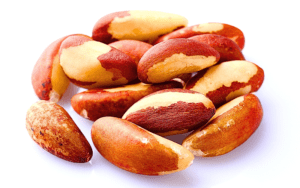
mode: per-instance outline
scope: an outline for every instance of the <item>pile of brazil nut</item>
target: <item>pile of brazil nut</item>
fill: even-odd
[[[164,12],[135,10],[111,13],[102,17],[95,24],[90,37],[84,34],[71,34],[58,39],[49,45],[40,56],[34,67],[31,75],[33,88],[39,100],[28,109],[26,116],[26,129],[33,140],[45,150],[62,159],[77,163],[89,162],[94,154],[91,145],[66,110],[57,103],[63,95],[70,83],[85,89],[70,98],[72,108],[81,116],[92,121],[91,134],[92,142],[99,153],[110,162],[120,168],[133,173],[148,175],[165,175],[183,170],[191,165],[195,157],[212,157],[226,154],[241,145],[253,134],[260,124],[263,116],[262,106],[258,98],[254,93],[261,87],[264,79],[264,70],[257,65],[246,60],[242,52],[245,41],[243,32],[237,27],[223,23],[201,23],[190,27],[185,17]],[[181,145],[164,137],[168,135],[190,133],[183,141]]]

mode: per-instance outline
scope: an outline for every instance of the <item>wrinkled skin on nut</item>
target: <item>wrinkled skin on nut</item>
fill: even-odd
[[[188,38],[190,39],[197,40],[197,41],[205,43],[209,45],[219,52],[220,54],[220,60],[217,62],[219,63],[227,61],[236,60],[245,60],[245,58],[242,52],[237,44],[232,40],[226,37],[220,35],[212,34],[204,34],[202,35],[198,35]]]
[[[78,86],[83,88],[90,89],[100,87],[110,87],[122,85],[132,81],[137,78],[136,64],[129,56],[122,52],[103,43],[98,42],[93,40],[89,37],[85,36],[71,36],[64,40],[61,45],[59,57],[60,57],[60,63],[65,73],[72,83]]]
[[[73,96],[71,100],[71,104],[74,110],[83,117],[91,120],[95,121],[101,117],[108,116],[119,117],[121,118],[126,111],[136,102],[142,98],[152,93],[163,89],[174,88],[181,88],[183,87],[182,83],[175,81],[172,81],[159,84],[148,84],[140,83],[122,86],[114,88],[100,88],[84,91]]]
[[[206,126],[195,131],[187,137],[184,140],[182,145],[191,151],[195,156],[210,157],[222,155],[228,153],[242,144],[252,135],[259,126],[263,117],[263,110],[259,100],[254,94],[246,94],[248,95],[241,96],[229,102],[217,109],[216,113]]]
[[[114,117],[103,117],[95,121],[92,127],[91,134],[94,145],[101,155],[113,164],[120,168],[133,173],[148,175],[162,175],[177,172],[185,169],[192,164],[194,157],[187,149],[176,143],[151,133],[128,121]]]
[[[116,41],[129,39],[133,40],[137,40],[146,42],[151,43],[155,40],[160,36],[171,32],[179,28],[186,26],[188,22],[187,19],[179,15],[168,13],[156,11],[133,10],[131,11],[125,11],[115,12],[107,15],[99,19],[96,23],[93,29],[92,36],[93,39],[107,44]]]
[[[206,124],[210,118],[214,115],[216,109],[211,101],[206,97],[200,93],[188,90],[182,89],[165,89],[151,94],[143,98],[130,107],[127,111],[122,118],[134,123],[154,133],[164,136],[179,134],[188,132],[192,130],[200,127]]]
[[[181,39],[172,39],[155,45],[146,52],[140,60],[137,71],[138,71],[138,77],[142,82],[147,83],[159,83],[167,81],[177,77],[182,74],[191,73],[204,69],[217,63],[221,55],[214,49],[208,45],[194,40],[188,39]]]
[[[137,66],[141,58],[147,50],[148,51],[152,46],[152,45],[145,42],[134,40],[120,40],[122,41],[117,41],[109,44],[109,46],[111,46],[123,52],[129,56],[135,61],[135,62]]]
[[[192,78],[188,82],[185,86],[185,89],[189,89],[194,91],[198,91],[208,97],[213,102],[216,107],[218,107],[235,98],[249,93],[257,91],[261,86],[264,80],[264,72],[262,68],[255,64],[251,62],[242,60],[235,60],[233,61],[228,61],[211,67],[207,69],[203,70],[199,72]]]
[[[204,24],[200,24],[182,28],[162,36],[155,41],[154,44],[157,44],[163,41],[164,41],[175,38],[188,38],[196,35],[209,34],[215,34],[224,36],[230,39],[236,43],[242,51],[243,47],[244,49],[245,42],[245,38],[243,32],[238,28],[234,26],[228,24],[222,23],[202,23]]]
[[[85,137],[70,116],[62,107],[55,103],[47,101],[42,100],[33,104],[28,110],[26,116],[26,128],[31,138],[41,147],[52,154],[62,159],[72,162],[79,163],[83,163],[87,162],[91,159],[93,154],[92,149],[90,145]]]

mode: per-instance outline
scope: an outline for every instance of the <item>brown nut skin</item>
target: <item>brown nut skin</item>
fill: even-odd
[[[245,58],[242,52],[239,47],[235,42],[228,38],[220,35],[212,34],[204,34],[202,35],[198,35],[188,38],[190,39],[197,40],[197,41],[205,43],[209,45],[219,52],[220,54],[220,59],[218,63],[234,60],[245,60]]]
[[[187,19],[179,15],[168,13],[156,11],[134,10],[129,11],[125,11],[115,12],[107,15],[99,19],[94,26],[92,33],[92,37],[94,40],[102,42],[107,44],[118,40],[122,40],[129,39],[142,41],[146,42],[151,43],[155,40],[160,36],[173,31],[179,28],[186,26],[188,22]]]
[[[218,107],[235,98],[253,92],[257,91],[261,86],[264,80],[264,72],[262,68],[255,64],[251,62],[243,60],[235,60],[233,61],[228,61],[211,67],[207,69],[203,70],[199,72],[192,78],[188,82],[185,86],[185,89],[188,89],[202,93],[212,101],[216,107]]]
[[[263,117],[263,110],[259,100],[254,94],[247,94],[247,95],[239,97],[233,100],[218,108],[215,115],[204,128],[201,128],[195,131],[187,137],[184,140],[182,145],[191,151],[195,156],[210,157],[222,155],[228,153],[242,144],[252,135],[259,126]]]
[[[72,162],[79,163],[83,163],[87,162],[92,158],[93,152],[91,147],[89,143],[85,137],[70,116],[61,106],[56,103],[48,101],[42,100],[35,103],[31,106],[27,112],[26,117],[26,128],[31,138],[41,147],[52,154],[62,159]]]
[[[182,89],[165,89],[151,94],[143,98],[130,107],[127,111],[122,118],[138,125],[154,133],[162,136],[166,136],[178,134],[185,133],[198,128],[206,124],[209,120],[214,114],[216,110],[212,102],[206,97],[200,93],[188,90]]]
[[[69,36],[65,36],[51,43],[43,52],[37,61],[34,67],[32,72],[31,79],[32,85],[35,92],[39,99],[44,100],[49,100],[53,102],[58,102],[66,90],[69,84],[69,80],[64,73],[60,65],[59,59],[58,57],[60,46],[63,40]]]
[[[100,154],[111,163],[120,168],[133,173],[147,175],[161,175],[173,173],[183,170],[190,166],[192,164],[194,157],[187,149],[172,141],[151,133],[128,121],[114,117],[103,117],[95,121],[92,126],[91,135],[94,145]]]
[[[137,78],[137,74],[136,65],[132,58],[120,51],[103,43],[98,42],[93,40],[87,36],[70,36],[62,42],[59,55],[60,59],[60,63],[65,73],[72,83],[78,86],[83,88],[90,89],[100,87],[109,87],[122,85],[127,83]]]
[[[108,45],[113,47],[123,52],[129,56],[135,61],[136,65],[138,64],[141,58],[147,50],[148,51],[152,46],[152,45],[148,43],[140,41],[134,40],[123,40],[119,41],[113,42],[109,44]]]
[[[218,23],[212,22],[214,23],[204,23],[182,28],[172,32],[163,36],[162,36],[155,41],[154,44],[157,44],[163,41],[164,41],[175,38],[188,38],[196,35],[209,34],[215,34],[224,36],[232,40],[239,46],[241,50],[244,48],[245,42],[245,38],[243,32],[238,28],[234,26],[228,24],[222,23]]]
[[[108,116],[118,117],[121,118],[126,111],[136,102],[142,98],[150,94],[159,90],[171,88],[181,88],[183,87],[182,83],[175,81],[172,81],[159,84],[148,84],[140,83],[113,88],[101,88],[84,91],[75,95],[71,99],[71,104],[73,108],[79,115],[92,121],[95,121],[101,117]]]
[[[221,55],[214,49],[208,45],[194,40],[181,38],[171,39],[167,41],[155,45],[146,52],[140,60],[137,70],[138,72],[138,77],[142,82],[147,83],[159,83],[163,82],[168,81],[181,75],[187,73],[192,73],[203,69],[213,65],[217,63]]]

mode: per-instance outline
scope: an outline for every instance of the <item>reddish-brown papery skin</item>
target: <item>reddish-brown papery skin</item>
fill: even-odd
[[[49,94],[52,89],[51,78],[53,64],[54,58],[59,52],[60,46],[63,40],[67,38],[69,36],[65,36],[51,43],[43,52],[37,61],[33,69],[31,77],[31,80],[33,88],[37,96],[42,100],[49,100],[50,98]]]
[[[235,42],[228,38],[221,35],[213,34],[204,34],[202,35],[198,35],[188,38],[190,39],[197,40],[197,41],[205,43],[209,45],[219,52],[220,54],[220,60],[217,62],[220,63],[225,61],[238,60],[245,60],[245,58],[242,52],[239,47]]]
[[[26,128],[31,138],[41,147],[45,150],[58,157],[71,162],[80,163],[88,162],[92,158],[93,152],[91,147],[89,143],[66,110],[62,107],[56,103],[44,100],[40,100],[31,106],[27,112],[26,117]]]
[[[147,50],[148,51],[152,46],[152,45],[148,43],[140,41],[134,40],[122,40],[114,42],[113,42],[108,45],[111,46],[123,52],[129,56],[135,61],[136,65],[138,64],[141,58]]]
[[[164,35],[157,39],[154,43],[154,45],[159,43],[163,41],[175,38],[188,38],[196,35],[209,34],[216,34],[224,36],[229,38],[233,38],[238,37],[236,38],[236,42],[242,51],[243,47],[244,49],[245,42],[245,38],[243,32],[238,28],[229,24],[221,23],[223,25],[223,29],[219,31],[203,32],[197,31],[193,31],[193,27],[197,27],[200,24],[182,28],[174,31],[165,35]]]
[[[129,12],[127,11],[119,11],[121,12],[117,12],[111,13],[99,19],[94,26],[92,33],[92,36],[93,40],[94,40],[108,44],[119,40],[114,38],[113,38],[111,34],[107,32],[109,25],[116,17],[121,18],[126,16],[130,16]]]
[[[186,55],[187,56],[201,55],[206,56],[215,56],[218,62],[220,58],[220,54],[214,49],[208,45],[194,40],[182,38],[178,38],[176,39],[171,39],[160,43],[156,45],[155,45],[146,52],[140,60],[137,70],[138,74],[138,78],[143,82],[145,83],[149,83],[147,73],[149,69],[150,68],[154,65],[158,63],[163,62],[166,58],[170,57],[174,54],[179,54],[181,53]]]
[[[203,157],[211,157],[225,154],[231,151],[242,144],[256,131],[260,124],[262,120],[263,116],[263,109],[261,104],[259,100],[254,94],[248,94],[240,97],[244,97],[244,100],[237,105],[217,117],[211,121],[203,128],[201,128],[195,131],[184,140],[183,143],[188,142],[192,144],[188,146],[194,150],[201,150]],[[197,134],[199,136],[192,136]]]
[[[176,134],[181,131],[189,132],[190,131],[198,128],[206,124],[209,120],[215,113],[216,110],[212,102],[210,107],[205,106],[202,102],[189,103],[185,102],[178,100],[180,101],[174,101],[170,106],[150,107],[145,108],[138,111],[132,112],[125,117],[125,119],[138,125],[154,133],[161,135],[169,135]],[[160,91],[155,92],[143,98],[142,100],[146,100],[150,97],[162,93],[169,93],[172,99],[172,92],[189,93],[203,95],[194,91],[183,89],[165,89]]]
[[[130,172],[147,175],[159,175],[159,172],[177,170],[178,168],[178,155],[169,148],[159,143],[155,137],[147,131],[128,121],[119,118],[111,117],[103,117],[94,122],[92,126],[91,135],[94,144],[99,153],[106,159],[118,167]],[[143,143],[143,140],[147,140],[147,144]]]
[[[121,118],[126,111],[136,102],[142,98],[152,93],[163,89],[176,88],[181,88],[183,87],[182,83],[175,81],[164,82],[166,83],[157,84],[153,84],[149,86],[146,90],[141,89],[139,90],[127,90],[111,92],[107,91],[103,88],[93,89],[81,92],[75,95],[71,98],[71,104],[74,110],[80,115],[92,121],[95,121],[101,117],[108,116],[118,117]]]
[[[135,63],[132,58],[119,50],[114,48],[113,48],[107,53],[103,54],[98,57],[99,62],[100,62],[102,67],[106,69],[108,71],[112,72],[114,76],[112,79],[114,81],[124,77],[129,81],[131,81],[137,78],[137,68]]]
[[[208,92],[208,93],[204,95],[209,98],[214,104],[216,108],[217,108],[224,104],[228,102],[226,98],[231,92],[236,91],[240,89],[250,85],[252,89],[248,92],[250,93],[258,91],[261,86],[262,86],[264,79],[264,70],[260,67],[258,65],[254,64],[258,69],[257,73],[252,77],[250,79],[247,83],[236,81],[232,82],[230,86],[228,87],[223,85],[222,87],[218,88],[216,88],[216,90]],[[199,79],[203,77],[208,70],[210,68],[208,68],[201,71],[197,72],[195,76],[191,78],[185,86],[185,89],[189,89],[193,88]]]
[[[132,81],[137,78],[137,68],[135,63],[133,59],[132,58],[121,51],[115,48],[110,48],[112,49],[108,52],[103,54],[100,53],[97,59],[102,67],[113,74],[112,81],[118,80],[118,79],[123,77],[127,79],[129,83],[131,81]],[[69,37],[62,42],[60,49],[60,57],[63,52],[63,49],[67,49],[67,48],[79,46],[84,44],[85,42],[94,41],[91,37],[83,35],[79,36],[73,36]],[[67,75],[71,82],[80,87],[87,88],[89,89],[89,86],[96,83],[97,82],[86,82],[78,80],[75,79],[77,78],[71,78]]]
[[[62,49],[66,49],[67,48],[79,46],[83,44],[88,41],[92,41],[93,39],[89,36],[82,34],[78,35],[74,35],[67,37],[67,40],[64,40],[62,45],[61,45],[59,53],[61,54]]]

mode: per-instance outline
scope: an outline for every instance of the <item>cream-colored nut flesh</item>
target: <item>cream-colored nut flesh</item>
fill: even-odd
[[[222,124],[216,123],[215,125],[212,121],[218,117],[234,108],[238,107],[238,108],[242,109],[243,107],[242,105],[238,105],[244,101],[244,96],[239,96],[241,97],[236,98],[225,104],[217,109],[215,115],[211,118],[207,124],[209,128],[202,129],[201,131],[196,131],[187,137],[186,141],[185,139],[182,145],[190,151],[196,156],[207,156],[208,153],[206,153],[200,149],[198,148],[194,148],[193,145],[193,141],[206,135],[212,135],[219,132],[224,130],[229,129],[236,124],[236,122],[234,118],[229,119],[226,123]],[[226,144],[226,147],[218,149],[216,155],[222,154],[229,148],[235,148],[235,142],[230,143]]]
[[[219,116],[233,108],[238,105],[242,102],[244,101],[244,96],[239,96],[241,97],[238,97],[227,103],[223,105],[217,109],[215,114],[214,115],[209,121],[208,123],[210,122]]]
[[[125,39],[133,39],[143,41],[147,41],[151,42],[158,38],[160,35],[168,33],[174,30],[179,26],[186,26],[188,22],[187,19],[179,15],[162,12],[156,11],[147,11],[133,10],[128,12],[131,15],[120,18],[116,17],[111,23],[107,31],[112,35],[112,37],[120,40]]]
[[[130,113],[139,111],[140,110],[145,109],[149,107],[157,108],[160,107],[166,107],[176,103],[179,101],[189,103],[202,103],[208,108],[213,108],[211,101],[208,98],[201,94],[197,93],[192,93],[172,92],[166,92],[162,93],[154,94],[148,97],[144,98],[140,100],[129,108],[123,116],[122,119],[125,119]]]
[[[138,83],[137,84],[127,85],[119,87],[113,88],[103,89],[103,91],[109,92],[113,92],[128,91],[144,91],[148,89],[151,85],[152,84]]]
[[[191,90],[197,91],[205,95],[210,91],[214,91],[219,88],[223,86],[230,87],[232,83],[237,81],[240,83],[248,83],[249,80],[257,73],[258,69],[255,64],[252,63],[247,61],[240,60],[236,60],[234,61],[230,61],[222,63],[218,65],[216,65],[208,69],[208,70],[203,77],[198,80],[195,85]],[[250,88],[245,88],[246,91]]]
[[[251,85],[247,85],[249,86],[246,86],[230,93],[227,95],[226,100],[227,101],[229,101],[239,96],[241,96],[247,94],[251,92],[251,87],[252,89]]]
[[[210,32],[210,33],[219,31],[223,29],[224,28],[223,24],[219,23],[203,23],[205,24],[200,24],[196,26],[195,26],[191,29],[196,32]]]
[[[114,81],[112,78],[114,77],[113,73],[107,70],[101,66],[101,64],[97,58],[102,54],[108,53],[111,49],[111,47],[105,44],[95,41],[89,41],[79,46],[71,47],[62,50],[60,58],[60,62],[66,74],[69,77],[73,79],[78,80],[82,82],[90,82],[113,83],[111,82],[120,83],[127,83],[127,80],[123,77]]]
[[[162,82],[167,81],[181,74],[186,73],[191,73],[202,70],[203,69],[213,65],[216,64],[216,57],[214,56],[206,56],[200,55],[188,56],[184,54],[180,53],[181,54],[174,54],[170,57],[167,58],[162,62],[157,63],[150,68],[149,69],[147,73],[148,79],[151,83],[158,83]]]
[[[51,78],[52,90],[50,91],[49,98],[50,98],[49,100],[53,102],[58,102],[59,100],[66,90],[70,82],[66,75],[65,74],[60,64],[59,60],[59,56],[58,54],[54,57],[53,64]]]
[[[150,132],[149,133],[153,135],[159,143],[167,147],[167,148],[171,148],[178,156],[178,169],[176,170],[163,172],[159,172],[159,175],[162,175],[169,174],[183,170],[190,166],[193,162],[194,158],[194,155],[186,148],[170,140],[169,140],[157,135]]]

